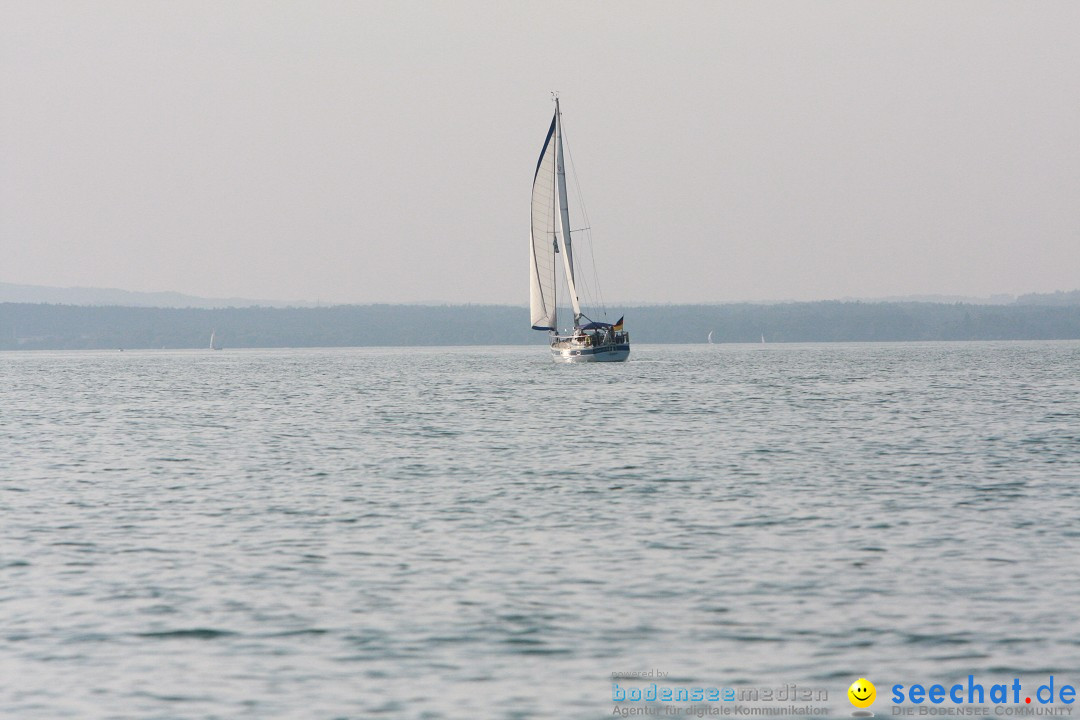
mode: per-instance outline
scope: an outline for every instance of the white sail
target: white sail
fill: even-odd
[[[553,118],[538,161],[534,179],[532,196],[530,244],[530,306],[532,328],[540,330],[556,330],[555,268],[556,240],[556,155],[554,139],[557,119]]]
[[[559,239],[563,254],[565,272],[574,314],[574,328],[580,327],[581,310],[575,280],[569,214],[567,199],[566,181],[564,164],[562,126],[558,99],[556,98],[555,132],[556,136],[556,181],[559,203]]]

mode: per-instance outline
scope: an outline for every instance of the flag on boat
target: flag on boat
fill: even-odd
[[[615,331],[620,331],[623,329],[623,325],[624,317],[620,317],[618,321],[612,326]]]

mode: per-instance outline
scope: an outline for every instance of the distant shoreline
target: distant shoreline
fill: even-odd
[[[209,348],[211,331],[225,348],[389,347],[524,345],[539,343],[540,333],[529,329],[526,307],[490,305],[481,306],[353,305],[306,308],[167,308],[0,303],[0,350],[122,349],[162,349]],[[710,332],[714,343],[765,343],[996,340],[1080,340],[1080,305],[980,305],[956,303],[832,301],[772,304],[660,305],[612,308],[623,316],[635,342],[665,344],[705,343]]]

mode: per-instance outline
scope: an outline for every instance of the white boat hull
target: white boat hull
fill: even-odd
[[[606,345],[590,347],[551,348],[552,356],[556,362],[570,363],[591,362],[622,362],[627,360],[630,352],[629,343],[624,344]]]

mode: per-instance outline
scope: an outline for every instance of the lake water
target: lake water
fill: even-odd
[[[612,673],[661,670],[673,685],[825,687],[836,715],[850,715],[845,688],[860,675],[874,680],[883,699],[892,683],[943,682],[974,674],[984,681],[1080,682],[1080,342],[853,345],[639,346],[626,364],[555,365],[545,347],[238,351],[5,353],[0,356],[0,718],[600,718],[612,715]]]

